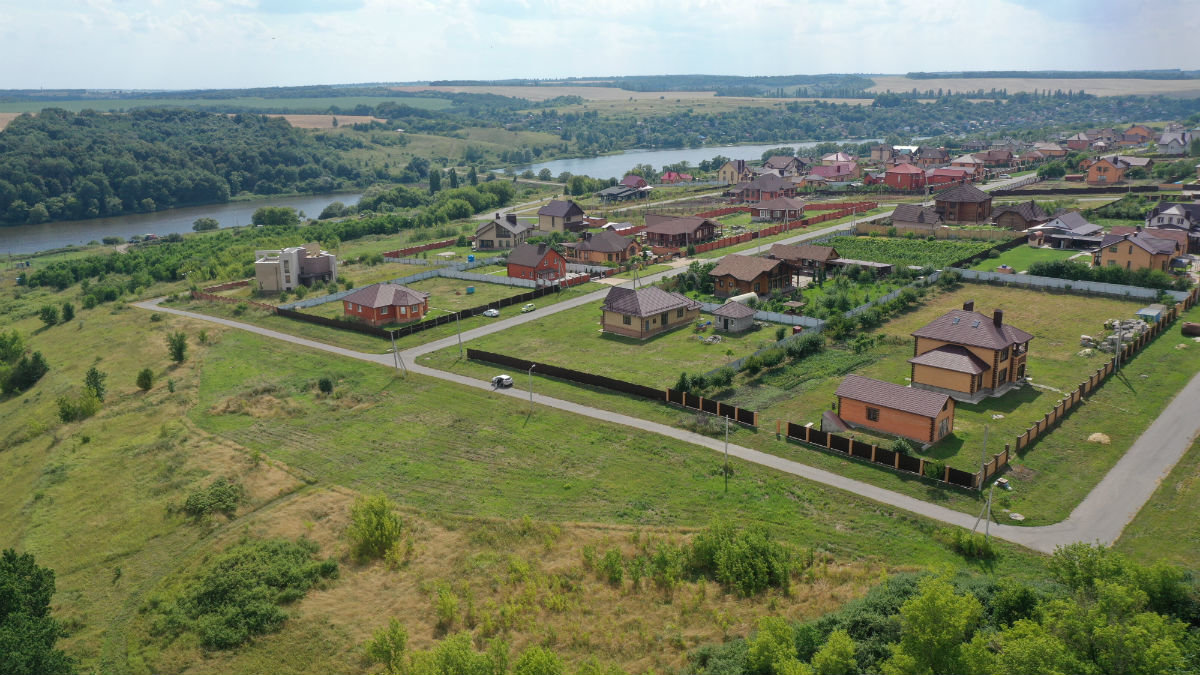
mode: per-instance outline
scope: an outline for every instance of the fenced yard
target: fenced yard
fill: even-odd
[[[1085,254],[1084,260],[1088,260],[1086,251],[1039,248],[1026,245],[1022,245],[1001,253],[995,258],[988,258],[968,268],[979,271],[992,272],[1001,265],[1007,265],[1018,272],[1028,270],[1031,265],[1036,262],[1048,262],[1067,259],[1081,253]]]

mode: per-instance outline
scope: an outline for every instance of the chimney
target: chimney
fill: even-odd
[[[993,323],[996,328],[1000,328],[1003,324],[1003,310],[994,310],[993,317]]]
[[[963,305],[963,311],[974,311],[974,300],[968,300]]]
[[[1136,233],[1139,234],[1142,232],[1142,227],[1143,226],[1139,225],[1137,226],[1136,227]]]
[[[507,221],[507,222],[514,225],[517,224],[518,217],[517,217],[516,213],[508,213],[504,215]]]

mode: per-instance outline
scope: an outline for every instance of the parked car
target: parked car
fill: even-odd
[[[527,303],[519,310],[523,313],[534,311],[535,307],[534,303]]]
[[[494,388],[504,388],[513,386],[513,378],[507,374],[500,374],[492,378],[491,382]]]
[[[483,312],[483,316],[492,318],[500,316],[499,310],[492,308],[493,309],[488,309]]]
[[[1008,179],[1012,178],[1011,174],[1003,173],[998,175],[1000,179]]]

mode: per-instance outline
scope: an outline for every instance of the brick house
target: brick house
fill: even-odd
[[[700,313],[700,303],[680,294],[669,292],[653,286],[636,289],[612,287],[608,293],[602,306],[601,327],[604,332],[643,340],[673,329],[687,325],[698,318]]]
[[[716,222],[709,219],[692,216],[688,217],[680,217],[651,214],[647,214],[645,218],[646,226],[645,233],[647,241],[651,246],[674,248],[684,248],[689,245],[705,242],[714,238],[718,226]]]
[[[1082,133],[1078,133],[1066,139],[1066,144],[1069,150],[1078,151],[1087,149],[1091,145],[1092,139],[1088,138],[1088,136]]]
[[[648,187],[648,182],[641,176],[634,174],[628,174],[621,180],[619,184],[634,189],[643,189]]]
[[[898,164],[887,169],[885,173],[884,183],[896,190],[915,190],[923,188],[925,184],[925,171],[919,167],[912,164]]]
[[[954,184],[960,184],[973,181],[975,175],[972,170],[959,167],[940,167],[933,169],[927,170],[925,180],[927,185],[933,187]]]
[[[1116,158],[1108,158],[1102,157],[1090,163],[1087,167],[1086,180],[1087,184],[1100,185],[1123,182],[1125,171],[1129,168],[1128,164]]]
[[[1125,144],[1140,144],[1149,142],[1154,136],[1154,132],[1142,125],[1134,125],[1126,129],[1122,134],[1121,141]]]
[[[729,160],[719,168],[717,173],[719,182],[732,185],[743,182],[747,182],[752,179],[753,175],[745,160]]]
[[[791,179],[774,174],[765,174],[757,177],[738,190],[733,191],[734,199],[746,202],[754,202],[767,201],[783,197],[796,197],[796,185]]]
[[[1093,251],[1093,263],[1095,267],[1108,266],[1121,267],[1128,270],[1146,269],[1168,271],[1174,257],[1183,253],[1178,242],[1174,240],[1155,237],[1140,229],[1133,234],[1109,234],[1104,237],[1099,248]]]
[[[864,428],[914,440],[924,444],[936,443],[953,431],[955,402],[948,394],[922,390],[852,374],[846,376],[836,391],[839,418],[851,428]]]
[[[1069,152],[1066,148],[1056,143],[1050,142],[1039,142],[1034,144],[1033,149],[1037,151],[1046,157],[1051,158],[1064,157]]]
[[[975,403],[988,396],[999,396],[1011,389],[1025,374],[1028,345],[1033,335],[1003,322],[1003,311],[997,309],[990,318],[974,310],[974,301],[969,301],[959,310],[952,310],[914,332],[914,357],[910,359],[912,387],[945,393],[959,401]]]
[[[752,220],[789,221],[803,218],[805,205],[804,201],[788,197],[780,197],[751,205]]]
[[[515,213],[501,214],[497,213],[494,219],[477,227],[475,245],[477,250],[485,250],[508,249],[525,242],[532,228],[530,224],[519,221]]]
[[[971,184],[964,184],[950,188],[939,193],[934,198],[936,212],[948,223],[959,223],[970,222],[979,223],[986,222],[991,216],[992,196]]]
[[[714,296],[721,298],[729,297],[752,292],[763,296],[774,290],[783,290],[791,286],[790,266],[784,260],[732,254],[723,257],[718,264],[709,274],[714,280]]]
[[[809,172],[810,176],[822,178],[827,181],[842,182],[856,179],[861,177],[861,170],[856,162],[851,161],[849,162],[839,162],[832,164],[824,164],[812,167]]]
[[[625,262],[638,254],[638,246],[632,238],[622,236],[610,230],[605,230],[598,233],[584,232],[580,241],[563,244],[569,258],[575,261],[598,264]]]
[[[342,298],[344,315],[361,320],[373,326],[411,322],[421,320],[428,311],[428,294],[398,284],[380,283],[362,288]]]
[[[822,166],[832,166],[841,163],[851,163],[855,162],[855,157],[844,152],[829,153],[821,157],[820,161]]]
[[[561,233],[565,231],[576,232],[586,228],[585,211],[572,200],[553,200],[538,210],[538,223],[537,230],[545,232],[557,232]]]
[[[791,176],[798,175],[802,167],[798,159],[793,156],[775,155],[768,158],[763,164],[764,168],[775,172],[781,176]]]
[[[1032,200],[1017,204],[997,207],[993,212],[993,221],[996,226],[1018,231],[1024,231],[1031,227],[1048,222],[1052,218],[1045,211]]]
[[[967,154],[957,157],[951,161],[951,167],[955,167],[965,169],[971,172],[972,176],[972,180],[977,180],[983,177],[984,173],[984,162],[973,155]]]
[[[1004,149],[990,149],[979,153],[975,153],[973,156],[983,162],[985,166],[992,167],[1010,167],[1013,163],[1013,154],[1010,150]]]
[[[562,279],[566,276],[566,259],[548,244],[542,243],[537,244],[523,243],[514,248],[507,257],[507,277],[534,280],[541,284],[550,284]]]
[[[835,248],[826,246],[812,245],[796,245],[774,244],[767,255],[773,259],[781,260],[787,263],[792,272],[811,276],[815,276],[819,271],[827,268],[832,262],[840,257]]]

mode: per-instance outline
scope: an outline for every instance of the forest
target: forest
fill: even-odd
[[[86,111],[77,114],[58,109],[47,109],[35,116],[24,115],[14,120],[0,136],[0,224],[38,223],[60,219],[75,219],[154,211],[176,206],[225,202],[238,193],[271,194],[290,192],[325,192],[352,185],[363,185],[373,179],[345,161],[338,151],[320,142],[317,136],[292,128],[286,121],[254,115],[219,115],[176,109],[138,110],[126,115],[107,115]]]

